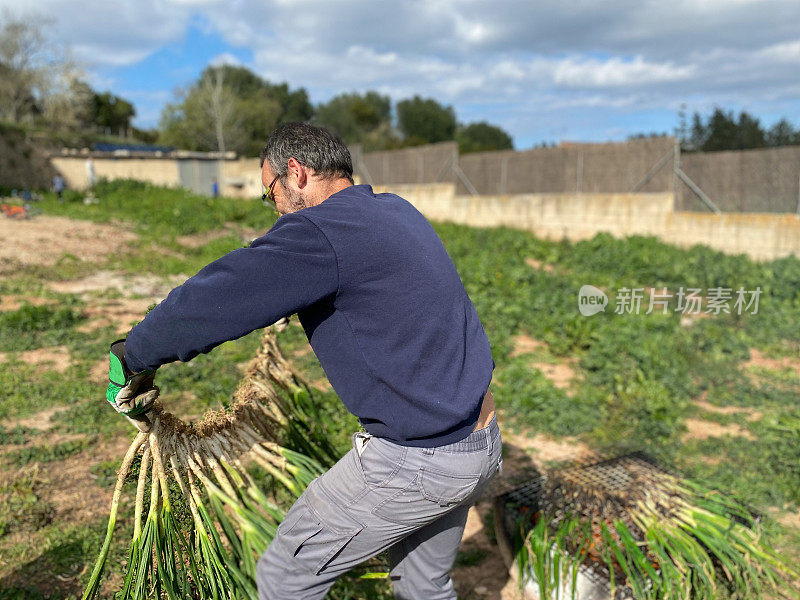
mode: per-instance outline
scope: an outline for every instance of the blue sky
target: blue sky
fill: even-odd
[[[578,1],[395,0],[121,0],[111,4],[102,0],[36,0],[36,14],[51,19],[47,36],[67,49],[83,67],[92,86],[101,91],[109,90],[134,102],[139,127],[154,127],[165,104],[175,99],[176,90],[192,83],[209,62],[243,64],[268,80],[306,88],[314,104],[342,92],[376,90],[398,100],[417,94],[454,106],[459,122],[490,121],[510,132],[518,149],[544,142],[619,140],[637,132],[674,132],[680,107],[706,115],[716,106],[753,113],[769,126],[781,116],[800,127],[800,3],[796,0],[634,0]],[[0,0],[0,5],[22,15],[11,0]]]

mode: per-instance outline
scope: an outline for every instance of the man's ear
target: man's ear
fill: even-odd
[[[305,168],[294,158],[290,158],[287,164],[288,168],[288,173],[293,174],[296,179],[298,188],[301,189],[305,188],[308,184],[308,174]]]

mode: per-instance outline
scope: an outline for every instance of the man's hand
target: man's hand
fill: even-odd
[[[141,431],[149,431],[151,424],[148,413],[159,394],[159,389],[153,384],[155,373],[154,369],[136,373],[132,373],[125,362],[125,339],[114,342],[111,346],[109,357],[109,384],[106,396],[108,401],[116,411],[124,415]]]

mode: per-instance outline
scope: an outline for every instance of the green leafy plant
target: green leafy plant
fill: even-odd
[[[281,355],[273,330],[266,331],[261,350],[249,368],[230,408],[208,413],[201,423],[187,424],[158,406],[150,414],[152,430],[138,434],[122,462],[114,491],[106,538],[83,598],[96,598],[111,544],[124,485],[132,465],[139,456],[133,532],[121,598],[142,599],[154,596],[173,598],[256,598],[255,567],[258,559],[272,539],[285,512],[254,479],[244,463],[251,459],[293,497],[299,496],[311,480],[337,459],[321,430],[315,430],[315,410],[308,386]],[[283,433],[294,450],[277,443]],[[276,388],[291,396],[291,401],[277,393]]]
[[[737,501],[705,486],[664,473],[655,476],[634,464],[627,468],[627,476],[633,479],[624,491],[603,489],[579,470],[563,470],[549,478],[543,492],[540,509],[530,518],[523,510],[516,542],[516,558],[521,586],[532,580],[538,586],[540,598],[558,598],[563,593],[576,598],[578,570],[582,563],[607,572],[612,598],[618,586],[626,586],[637,600],[714,599],[722,588],[746,598],[762,598],[767,592],[782,598],[800,598],[796,583],[799,573],[765,541],[759,521]]]

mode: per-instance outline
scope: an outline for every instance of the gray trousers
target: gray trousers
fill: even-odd
[[[327,472],[313,481],[291,508],[280,525],[275,538],[258,562],[257,581],[259,600],[318,600],[323,598],[338,577],[356,565],[388,549],[395,598],[403,600],[451,600],[457,598],[448,572],[453,565],[463,533],[469,509],[501,466],[502,439],[494,417],[487,427],[473,432],[461,442],[434,448],[407,447],[361,433],[353,434],[353,448]]]

